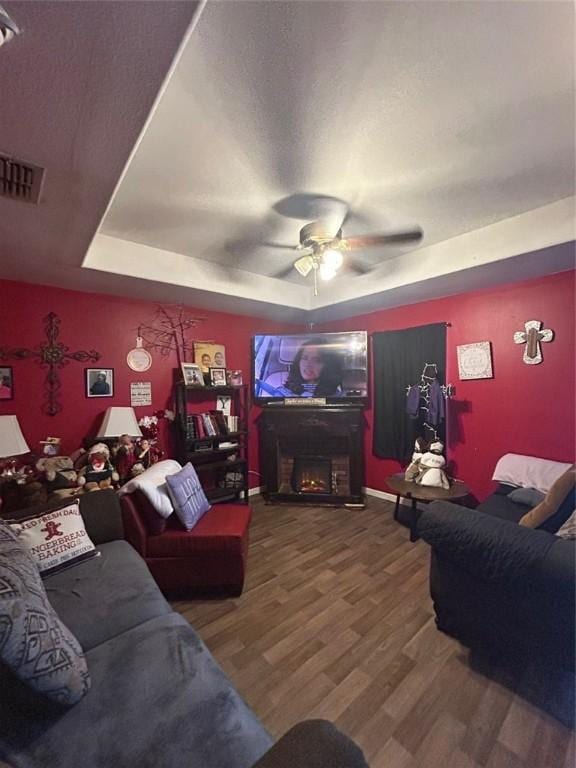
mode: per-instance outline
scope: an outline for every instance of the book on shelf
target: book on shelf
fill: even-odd
[[[220,411],[212,411],[187,415],[185,425],[186,440],[191,441],[214,437],[220,437],[228,435],[230,431],[234,431],[230,427],[230,419],[236,420],[235,421],[237,431],[237,417],[227,417]]]
[[[210,418],[210,414],[204,412],[201,416],[206,434],[208,436],[215,436],[216,432],[213,424]]]
[[[228,431],[231,433],[234,433],[238,431],[238,417],[230,415],[225,417],[226,419]]]

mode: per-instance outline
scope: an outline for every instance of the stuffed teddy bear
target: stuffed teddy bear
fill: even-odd
[[[79,472],[78,483],[82,486],[84,491],[90,492],[112,487],[113,482],[119,481],[119,475],[114,469],[110,461],[110,452],[107,446],[103,443],[97,443],[90,448],[87,455],[87,463]]]
[[[405,481],[415,481],[420,471],[420,461],[427,448],[427,443],[423,437],[418,437],[415,441],[414,450],[411,461],[405,472]]]
[[[442,454],[444,447],[441,441],[435,441],[430,444],[428,451],[421,457],[419,465],[420,469],[419,473],[415,480],[416,483],[425,486],[443,488],[447,490],[451,487],[444,469],[446,461]]]
[[[74,468],[74,464],[72,458],[68,456],[47,456],[38,460],[36,464],[36,469],[43,474],[46,484],[48,492],[53,498],[65,498],[76,495],[80,490],[78,482],[78,474]]]
[[[137,461],[135,448],[131,437],[127,434],[120,435],[120,437],[114,453],[114,464],[118,473],[122,483],[127,482],[133,475],[133,468]]]

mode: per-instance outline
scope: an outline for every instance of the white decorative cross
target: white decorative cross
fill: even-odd
[[[524,351],[523,360],[526,364],[533,365],[541,363],[543,358],[540,342],[549,342],[553,340],[554,336],[554,332],[549,329],[540,330],[543,324],[541,321],[533,320],[525,322],[525,331],[515,332],[513,337],[516,344],[526,343],[526,347]]]

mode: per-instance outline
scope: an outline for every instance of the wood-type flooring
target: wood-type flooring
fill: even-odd
[[[513,675],[493,667],[484,675],[471,668],[468,650],[436,629],[428,589],[429,550],[425,542],[409,543],[407,530],[392,520],[392,504],[371,498],[365,510],[295,506],[267,506],[259,498],[253,504],[247,581],[243,595],[237,599],[173,602],[174,606],[200,634],[237,689],[276,739],[299,720],[313,717],[328,718],[358,743],[372,768],[572,768],[576,765],[574,732],[517,693]]]

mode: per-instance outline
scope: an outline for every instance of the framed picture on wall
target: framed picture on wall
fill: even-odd
[[[200,366],[193,363],[182,363],[181,365],[183,377],[186,386],[193,386],[200,387],[204,386],[204,378]]]
[[[11,400],[14,396],[14,392],[13,371],[12,367],[0,367],[0,400]]]
[[[97,397],[113,397],[114,393],[114,369],[108,368],[85,368],[86,380],[86,396],[90,398]]]
[[[209,342],[194,342],[194,362],[201,367],[203,373],[208,374],[211,367],[226,367],[225,349],[224,345],[216,344]]]
[[[226,373],[226,369],[219,367],[210,367],[209,372],[210,378],[210,382],[211,386],[227,386]]]
[[[457,352],[459,380],[485,379],[493,377],[491,346],[489,341],[483,341],[457,346]]]

